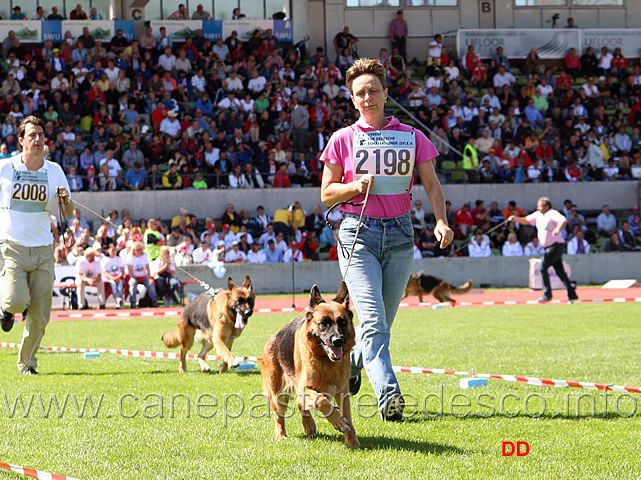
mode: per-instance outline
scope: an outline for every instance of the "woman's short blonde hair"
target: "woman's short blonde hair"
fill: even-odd
[[[386,73],[387,73],[385,68],[377,59],[361,58],[354,62],[354,64],[346,71],[346,85],[352,94],[352,85],[355,79],[364,74],[371,74],[377,77],[382,85],[383,89],[387,89]]]

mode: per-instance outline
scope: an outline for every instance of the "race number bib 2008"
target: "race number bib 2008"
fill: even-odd
[[[409,190],[414,168],[416,140],[414,131],[406,132],[387,130],[382,131],[354,132],[353,145],[354,156],[353,163],[355,180],[367,174],[376,176],[375,185],[370,193],[377,195],[393,195],[405,193]]]
[[[49,199],[49,188],[47,172],[33,171],[24,171],[14,170],[13,179],[11,189],[11,198],[10,209],[17,211],[31,213],[46,211]]]

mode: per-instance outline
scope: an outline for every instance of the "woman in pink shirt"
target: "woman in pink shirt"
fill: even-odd
[[[320,198],[328,206],[347,201],[362,202],[369,188],[370,192],[357,239],[356,234],[361,208],[346,204],[341,207],[344,219],[340,226],[339,237],[348,253],[355,243],[349,270],[347,257],[339,254],[339,265],[357,309],[360,324],[356,334],[356,345],[351,353],[352,373],[350,392],[355,395],[360,385],[360,373],[363,365],[378,397],[378,406],[383,420],[402,421],[404,402],[393,370],[389,350],[390,330],[412,268],[414,232],[410,216],[413,175],[415,168],[424,186],[437,222],[435,232],[442,249],[451,244],[454,234],[447,224],[444,194],[435,173],[433,161],[439,154],[423,133],[399,122],[395,117],[384,117],[384,108],[387,97],[386,70],[377,60],[359,59],[347,70],[346,83],[352,95],[352,100],[361,117],[357,122],[334,133],[320,157],[324,164]]]

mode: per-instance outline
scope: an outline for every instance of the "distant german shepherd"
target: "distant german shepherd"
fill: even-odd
[[[162,336],[162,340],[167,347],[172,348],[181,345],[181,355],[179,369],[181,373],[186,371],[186,354],[193,345],[194,339],[202,343],[202,349],[198,355],[198,361],[203,372],[209,372],[210,368],[205,359],[207,353],[213,348],[223,357],[220,373],[227,371],[228,367],[235,368],[238,364],[231,352],[232,344],[240,335],[247,324],[248,319],[253,313],[255,298],[250,277],[246,276],[242,286],[236,286],[229,276],[227,290],[221,290],[213,297],[207,292],[200,295],[192,302],[185,307],[175,330]]]
[[[464,294],[471,290],[473,286],[472,280],[469,280],[458,288],[441,279],[430,275],[411,273],[407,286],[404,293],[404,298],[410,295],[415,295],[419,297],[419,301],[423,303],[423,296],[430,294],[434,296],[439,302],[450,302],[454,305],[457,301],[450,297],[453,294]]]
[[[336,297],[328,303],[323,299],[317,285],[312,286],[309,309],[307,313],[292,320],[268,341],[264,349],[262,365],[262,377],[264,392],[274,413],[275,435],[277,439],[286,438],[285,417],[288,402],[292,393],[296,393],[298,406],[301,412],[303,425],[308,436],[316,437],[316,426],[310,412],[315,409],[321,412],[337,430],[343,432],[346,445],[358,448],[359,442],[352,424],[348,384],[351,368],[349,354],[355,343],[353,315],[349,308],[349,299],[346,284],[342,281]],[[332,403],[334,398],[339,408]]]

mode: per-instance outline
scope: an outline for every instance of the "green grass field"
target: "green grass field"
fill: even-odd
[[[130,358],[103,353],[99,359],[83,359],[80,353],[40,352],[39,377],[24,377],[16,374],[17,349],[0,348],[0,461],[83,479],[332,478],[638,478],[641,461],[641,443],[637,438],[641,416],[641,396],[609,393],[606,413],[601,391],[539,387],[490,379],[488,387],[462,391],[455,376],[398,373],[403,393],[418,403],[406,411],[410,418],[400,424],[384,424],[367,404],[372,388],[364,377],[359,413],[353,407],[354,423],[363,448],[354,451],[344,447],[342,435],[322,419],[317,419],[319,438],[306,439],[297,411],[287,422],[289,440],[275,442],[272,419],[266,417],[259,370],[224,374],[201,374],[195,361],[188,362],[189,373],[177,374],[178,360]],[[639,305],[630,303],[410,310],[401,310],[393,329],[392,352],[395,365],[442,368],[489,373],[523,375],[641,387]],[[173,319],[58,322],[50,324],[42,345],[151,350],[166,350],[159,337],[176,326]],[[236,355],[261,355],[265,341],[292,317],[284,314],[255,315],[234,348]],[[503,457],[501,451],[502,441],[527,441],[531,450],[528,456]],[[23,327],[19,323],[2,341],[19,343]],[[46,407],[56,398],[60,408],[67,397],[65,413]],[[20,397],[26,406],[33,401],[28,415],[15,403]],[[87,404],[83,415],[79,412],[88,394],[93,402],[93,410]],[[2,470],[0,478],[25,478]],[[577,412],[577,398],[586,394]]]

